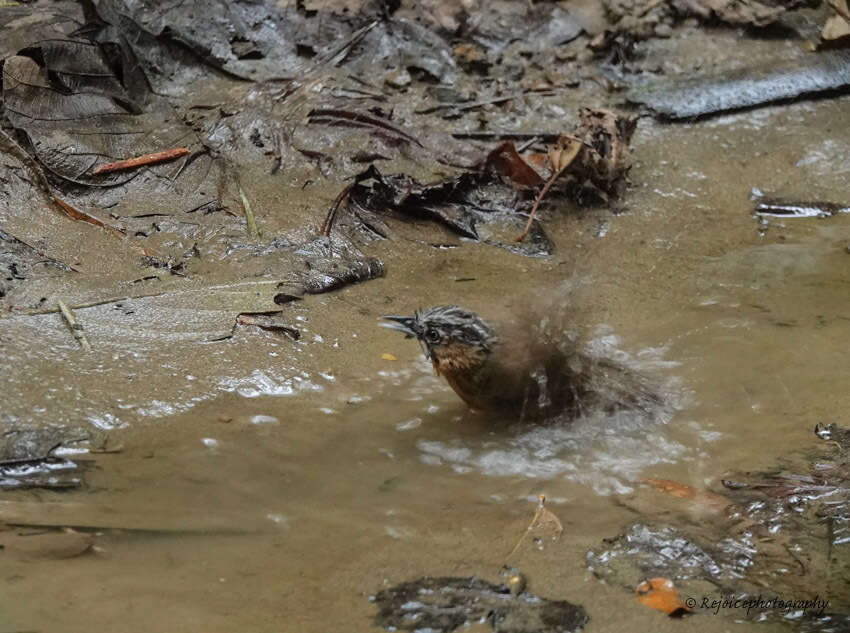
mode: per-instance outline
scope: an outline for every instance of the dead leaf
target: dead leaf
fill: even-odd
[[[642,582],[636,589],[636,599],[641,604],[662,611],[671,617],[680,617],[690,611],[680,597],[672,581],[662,577],[657,577]]]
[[[506,558],[506,562],[515,553],[522,543],[526,536],[535,531],[551,537],[552,540],[559,538],[563,531],[563,525],[554,513],[545,508],[545,495],[539,493],[538,498],[538,505],[534,515],[530,523]]]
[[[391,361],[396,361],[397,359],[394,355],[387,353],[383,353],[381,354],[381,358],[382,360]]]
[[[506,141],[493,150],[487,157],[485,164],[510,181],[513,185],[532,188],[542,186],[544,182],[543,178],[530,166],[526,163],[518,153],[513,142]]]
[[[843,47],[850,44],[850,11],[846,0],[830,0],[830,6],[836,13],[828,18],[823,28],[821,35],[822,42],[820,47]]]
[[[582,143],[576,139],[566,136],[561,136],[553,146],[549,148],[548,157],[553,169],[556,173],[562,172],[571,164],[578,154],[582,147]]]
[[[283,319],[281,311],[269,313],[240,313],[235,320],[237,324],[242,325],[255,326],[265,330],[280,332],[285,334],[294,340],[300,340],[300,331]]]
[[[480,47],[475,44],[467,43],[462,43],[455,47],[453,51],[456,59],[462,66],[473,69],[477,68],[482,70],[488,66],[489,62],[486,54]]]
[[[678,498],[688,500],[695,509],[707,510],[711,512],[722,512],[730,504],[729,500],[722,496],[705,490],[698,490],[683,483],[667,479],[651,478],[644,478],[642,481],[659,492]]]

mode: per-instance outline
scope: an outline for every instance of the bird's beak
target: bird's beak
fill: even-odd
[[[399,331],[405,334],[405,338],[414,338],[418,336],[414,329],[415,323],[415,317],[384,315],[380,317],[380,318],[387,322],[378,324],[382,327]]]

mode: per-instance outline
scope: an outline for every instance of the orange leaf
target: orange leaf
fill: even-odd
[[[675,497],[688,499],[693,498],[697,495],[697,491],[693,488],[685,484],[673,480],[653,478],[643,478],[643,482],[649,485],[658,491],[668,494]]]
[[[647,477],[641,481],[658,491],[680,499],[685,499],[691,502],[691,507],[696,510],[701,510],[716,513],[722,512],[731,503],[727,498],[712,492],[704,490],[697,490],[685,484],[671,480],[665,479],[651,478]]]
[[[548,155],[543,153],[534,152],[532,153],[528,153],[523,157],[526,162],[536,170],[539,171],[544,170],[549,164],[549,160]]]
[[[658,577],[643,581],[636,589],[636,599],[641,604],[662,611],[671,617],[679,617],[690,611],[680,597],[672,581],[662,577]]]

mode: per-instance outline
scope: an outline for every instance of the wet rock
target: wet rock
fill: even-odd
[[[725,615],[759,620],[784,618],[804,630],[840,630],[850,624],[850,592],[846,583],[850,570],[850,432],[835,425],[818,425],[814,432],[828,444],[804,459],[797,455],[793,466],[788,458],[774,471],[738,473],[725,480],[723,495],[730,500],[724,517],[698,524],[685,520],[672,525],[637,524],[587,554],[587,566],[599,579],[632,591],[643,578],[657,576],[673,579],[683,594],[696,599],[694,612],[706,609],[701,598],[727,596],[754,601],[750,609],[727,608],[719,611]],[[780,608],[766,603],[773,597],[790,603]]]
[[[63,489],[76,487],[82,484],[82,479],[75,463],[71,460],[55,456],[53,452],[63,446],[89,439],[89,434],[80,430],[61,427],[24,427],[11,420],[2,424],[5,428],[0,436],[0,488],[40,488]]]
[[[53,530],[37,534],[28,533],[18,534],[11,532],[0,532],[0,548],[5,554],[28,561],[37,560],[67,560],[91,553],[95,538],[90,534],[77,532],[69,529],[64,530]]]
[[[320,237],[301,246],[295,251],[295,255],[303,258],[303,268],[294,268],[279,285],[279,295],[299,296],[301,294],[318,294],[340,288],[346,285],[370,280],[383,276],[383,263],[377,258],[364,256],[349,240],[339,237]]]
[[[379,591],[372,599],[380,610],[374,621],[388,630],[417,631],[431,631],[435,633],[448,633],[478,622],[488,621],[496,633],[569,633],[581,630],[589,619],[583,607],[561,600],[551,600],[524,593],[512,595],[510,588],[504,585],[495,585],[476,577],[426,577]]]
[[[673,35],[673,31],[672,27],[668,24],[657,24],[654,28],[654,33],[656,37],[663,38],[668,38]]]

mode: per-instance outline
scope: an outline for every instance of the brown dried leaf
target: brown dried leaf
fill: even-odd
[[[822,42],[822,46],[847,46],[850,42],[850,11],[846,0],[830,0],[830,6],[836,13],[829,17],[824,26],[821,34]]]
[[[513,142],[506,141],[493,150],[487,157],[485,164],[510,181],[516,186],[532,188],[542,186],[544,182],[543,178],[530,166],[526,163],[518,153]]]
[[[559,173],[565,170],[574,160],[578,155],[582,147],[582,143],[576,139],[566,136],[560,136],[555,145],[550,147],[548,155],[550,163],[554,172]]]

